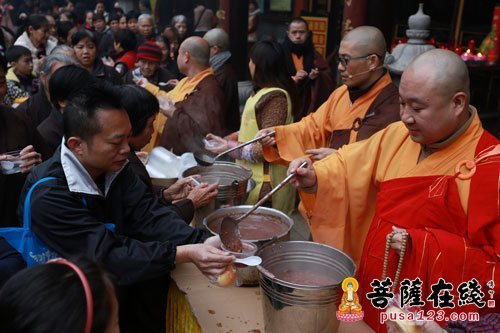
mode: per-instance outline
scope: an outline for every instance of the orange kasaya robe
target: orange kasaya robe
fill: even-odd
[[[458,297],[456,290],[459,284],[476,277],[485,293],[485,300],[489,299],[487,281],[494,280],[497,303],[499,290],[499,271],[494,269],[498,263],[500,254],[500,153],[500,142],[483,130],[475,110],[471,108],[473,112],[472,122],[465,132],[447,146],[434,152],[418,163],[421,146],[412,141],[403,123],[396,123],[379,132],[366,141],[346,146],[337,153],[313,164],[319,181],[315,204],[324,207],[311,226],[315,239],[334,246],[346,252],[357,262],[361,261],[358,272],[362,305],[365,312],[365,321],[376,331],[382,332],[386,329],[379,324],[379,313],[365,296],[374,289],[370,284],[375,279],[381,279],[386,238],[393,225],[408,230],[411,240],[407,247],[399,282],[406,278],[412,279],[419,277],[422,281],[422,300],[426,301],[431,285],[441,277],[453,284],[456,307]],[[458,179],[455,169],[458,163],[465,160],[472,161],[476,157],[492,151],[498,153],[477,164],[476,174],[470,179]],[[388,261],[388,277],[394,279],[398,258],[392,251]],[[492,312],[496,309],[478,309],[473,305],[443,310],[459,312],[463,311]],[[425,309],[432,309],[432,303],[426,303]]]
[[[179,81],[175,88],[167,92],[160,90],[160,88],[150,83],[147,84],[146,89],[157,97],[158,95],[172,99],[174,103],[180,102],[193,92],[198,84],[206,77],[214,74],[212,68],[207,69],[202,71],[191,78],[186,77]],[[154,130],[152,137],[149,143],[141,150],[149,152],[155,147],[158,146],[167,118],[166,116],[159,112],[153,124]]]
[[[275,127],[276,147],[267,147],[263,149],[265,159],[269,162],[287,164],[294,159],[304,155],[306,150],[324,147],[337,147],[342,146],[334,144],[335,137],[332,133],[339,132],[353,128],[356,120],[363,119],[373,102],[386,87],[392,83],[390,76],[387,72],[379,79],[369,91],[351,103],[347,86],[341,86],[332,93],[326,102],[321,105],[316,112],[310,114],[297,123]],[[302,202],[299,206],[299,210],[305,218],[314,223],[311,219],[313,214],[312,210],[306,208],[313,206],[314,197],[305,193],[300,193]],[[351,130],[348,144],[358,141],[358,130]],[[321,241],[315,238],[313,233],[314,241]],[[394,121],[390,119],[387,123]]]

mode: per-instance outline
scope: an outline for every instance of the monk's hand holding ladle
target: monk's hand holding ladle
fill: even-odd
[[[237,141],[231,140],[226,140],[216,136],[209,134],[205,139],[205,150],[218,151],[222,151],[218,153],[216,157],[209,156],[204,153],[198,154],[194,154],[196,161],[201,165],[205,166],[209,166],[213,165],[215,161],[221,157],[234,151],[242,148],[255,142],[262,140],[265,137],[261,136],[257,136],[250,140],[241,143]],[[274,131],[271,131],[266,134],[267,136],[274,135]],[[222,147],[216,146],[217,143],[221,143],[221,146],[225,147],[224,151]],[[208,146],[213,145],[213,150],[209,149],[208,150]],[[213,141],[207,140],[207,138],[213,139]]]
[[[270,134],[274,132],[274,128],[264,128],[266,129],[262,129],[257,132],[256,137],[262,136],[266,136],[260,140],[262,147],[267,147],[276,145],[276,141],[274,136],[270,135]]]
[[[291,180],[291,184],[301,192],[310,193],[315,193],[317,190],[317,177],[313,167],[312,169],[312,163],[311,159],[302,157],[292,161],[290,164],[287,172],[288,174],[295,173]],[[306,162],[306,165],[303,167],[298,167],[303,163]]]

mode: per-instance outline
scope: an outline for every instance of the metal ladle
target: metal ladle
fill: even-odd
[[[228,249],[234,252],[241,252],[243,248],[243,245],[241,241],[241,235],[239,230],[238,223],[249,216],[251,214],[259,207],[270,197],[276,192],[289,182],[296,173],[296,171],[291,173],[267,194],[262,198],[248,211],[244,214],[235,219],[234,217],[228,216],[224,217],[222,220],[219,234],[221,239],[222,244]],[[305,167],[307,165],[307,161],[302,162],[297,169]]]
[[[198,163],[199,164],[203,166],[212,166],[216,160],[217,160],[224,155],[233,151],[241,148],[252,143],[259,141],[266,137],[271,136],[275,134],[275,131],[272,131],[268,133],[267,134],[256,137],[253,139],[240,144],[236,146],[226,150],[213,157],[205,153],[195,153],[194,156],[195,159]]]

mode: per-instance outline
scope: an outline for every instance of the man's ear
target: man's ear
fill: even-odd
[[[66,144],[71,151],[77,156],[82,156],[83,154],[83,148],[85,144],[85,142],[79,137],[71,137],[66,140]]]
[[[369,56],[370,64],[369,66],[371,71],[375,71],[381,65],[380,63],[380,59],[377,55],[373,54]]]
[[[467,100],[467,96],[465,92],[456,92],[452,98],[452,106],[454,110],[455,116],[459,117],[466,108]]]
[[[184,55],[183,53],[184,59],[183,58],[184,62],[185,63],[187,64],[190,60],[191,57],[188,51],[184,51]]]

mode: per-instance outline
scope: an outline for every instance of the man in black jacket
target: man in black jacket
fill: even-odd
[[[235,257],[216,248],[217,240],[212,238],[203,243],[209,235],[204,231],[187,226],[173,211],[162,205],[127,165],[127,156],[130,150],[128,139],[131,127],[126,111],[121,107],[116,89],[105,85],[89,90],[85,95],[74,98],[66,108],[63,116],[65,139],[52,158],[36,168],[28,178],[22,196],[22,200],[33,183],[45,177],[56,177],[38,186],[31,199],[32,229],[45,243],[62,256],[69,257],[83,254],[100,262],[117,280],[120,305],[120,326],[122,332],[165,332],[166,295],[168,290],[168,274],[178,263],[193,262],[205,275],[219,275]],[[114,223],[114,232],[104,223]],[[20,211],[28,208],[21,205]]]

